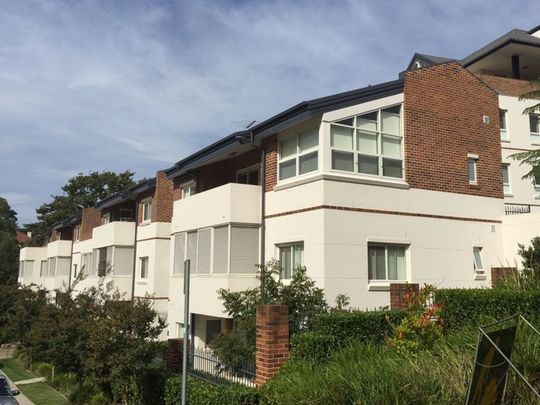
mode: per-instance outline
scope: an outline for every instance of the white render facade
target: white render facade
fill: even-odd
[[[491,267],[519,267],[518,242],[527,245],[533,237],[540,235],[540,188],[530,179],[521,179],[530,169],[509,158],[514,153],[540,147],[540,133],[523,110],[537,102],[518,100],[517,89],[525,88],[525,81],[512,76],[501,61],[509,50],[491,51],[490,44],[459,62],[416,54],[404,79],[299,104],[245,131],[237,132],[184,159],[164,172],[171,186],[169,214],[129,222],[115,221],[94,227],[91,240],[73,241],[71,266],[83,267],[84,254],[95,268],[95,250],[111,247],[111,259],[123,249],[131,249],[132,255],[108,275],[128,298],[152,299],[156,310],[167,318],[168,327],[161,338],[183,337],[183,261],[191,259],[191,312],[192,333],[196,346],[207,346],[216,334],[231,326],[217,293],[220,288],[239,290],[257,287],[257,265],[274,257],[282,262],[284,279],[290,278],[296,264],[306,266],[309,275],[324,291],[330,305],[338,294],[348,294],[352,307],[374,309],[390,305],[390,283],[429,283],[441,288],[459,287],[482,288],[491,286]],[[415,97],[418,88],[409,77],[423,74],[426,81],[452,74],[471,95],[481,89],[487,94],[486,110],[479,106],[460,128],[470,133],[462,144],[455,145],[440,123],[466,111],[467,103],[453,107],[425,125],[434,127],[433,136],[441,150],[423,149],[422,137],[411,123],[429,118],[417,114],[423,107]],[[25,248],[21,252],[21,284],[35,283],[37,263],[52,255],[48,248]],[[528,32],[532,48],[523,57],[523,61],[537,54],[538,31]],[[423,182],[419,174],[439,165],[445,173]],[[145,189],[135,196],[137,213],[148,198]],[[97,274],[77,284],[77,292],[97,282]],[[62,285],[46,276],[41,285],[51,290]],[[540,64],[529,62],[529,74],[540,73]],[[122,197],[109,203],[124,207],[129,199]],[[499,76],[508,76],[505,82],[497,82]]]

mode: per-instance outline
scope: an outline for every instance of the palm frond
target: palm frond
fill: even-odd
[[[540,77],[530,81],[530,85],[532,90],[525,93],[519,97],[519,101],[532,100],[540,100]],[[540,112],[540,102],[535,105],[524,109],[523,114],[531,114],[536,112]]]
[[[519,165],[521,166],[525,165],[531,168],[522,178],[523,180],[527,179],[531,179],[534,183],[535,178],[540,178],[540,149],[535,150],[516,153],[508,156],[514,160],[519,161]]]

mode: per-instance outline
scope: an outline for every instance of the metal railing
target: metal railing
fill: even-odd
[[[506,215],[526,214],[531,212],[531,207],[530,205],[522,204],[506,204],[505,207],[505,215]]]
[[[189,359],[188,372],[190,375],[216,385],[220,385],[232,382],[255,387],[255,369],[254,365],[249,363],[243,364],[239,367],[230,367],[221,361],[211,350],[205,349],[193,349],[189,354]]]

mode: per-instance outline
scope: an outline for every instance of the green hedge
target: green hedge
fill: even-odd
[[[188,377],[187,392],[187,400],[188,404],[207,405],[221,404],[242,405],[259,405],[260,395],[258,389],[236,384],[214,385],[192,377]],[[181,394],[182,386],[180,376],[174,376],[167,379],[165,386],[165,392],[164,399],[165,405],[176,405],[181,403]]]
[[[490,289],[442,289],[437,291],[435,299],[437,303],[443,307],[442,314],[443,319],[447,328],[454,329],[467,326],[477,326],[490,320],[499,320],[517,313],[520,313],[527,318],[537,317],[540,312],[540,292],[527,292],[506,290]]]

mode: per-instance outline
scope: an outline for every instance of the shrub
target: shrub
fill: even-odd
[[[77,384],[76,373],[63,373],[65,374],[60,374],[54,377],[56,378],[50,384],[56,389],[65,395],[69,396],[72,391],[76,388]]]
[[[295,335],[291,338],[291,356],[296,359],[300,359],[314,362],[315,363],[326,360],[336,344],[335,340],[332,336],[320,334],[312,332],[308,332]]]
[[[459,328],[470,325],[475,326],[494,319],[502,319],[517,313],[521,313],[525,317],[533,317],[540,312],[540,292],[530,292],[494,289],[447,289],[437,291],[435,301],[443,306],[442,317],[447,327],[451,329]]]
[[[160,368],[148,368],[139,375],[134,382],[134,395],[136,398],[136,402],[145,405],[162,405],[164,402],[164,397],[165,385],[168,375],[167,370]]]
[[[35,363],[33,366],[33,371],[37,376],[44,377],[49,381],[51,380],[53,366],[52,365],[48,363],[41,362],[39,363]]]
[[[103,394],[99,388],[93,381],[87,380],[73,390],[69,396],[69,403],[74,405],[99,404],[99,398],[103,398],[103,403],[108,403],[105,398]]]
[[[259,391],[255,388],[251,388],[246,386],[236,384],[214,385],[194,378],[188,377],[187,394],[187,402],[191,404],[204,405],[224,404],[239,405],[255,405],[259,403],[260,397]],[[179,376],[175,376],[167,379],[165,386],[165,391],[164,400],[166,405],[175,405],[181,403],[181,380]]]
[[[314,326],[313,331],[321,335],[331,336],[337,345],[342,345],[352,340],[377,343],[381,343],[392,333],[392,324],[399,324],[406,315],[405,311],[391,310],[389,311],[376,311],[366,312],[360,311],[340,312],[336,312],[320,315],[317,319]]]

